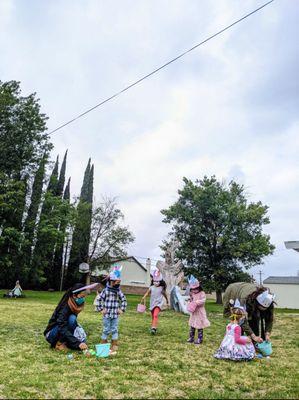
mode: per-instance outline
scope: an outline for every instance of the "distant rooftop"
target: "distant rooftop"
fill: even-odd
[[[288,249],[292,249],[298,252],[299,252],[299,241],[285,241],[284,244],[285,242],[285,247]]]
[[[299,284],[299,276],[270,276],[263,281],[263,284]]]

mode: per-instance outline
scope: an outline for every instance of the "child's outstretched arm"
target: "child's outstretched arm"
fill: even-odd
[[[144,295],[141,300],[145,300],[146,298],[150,293],[151,289],[149,288]]]

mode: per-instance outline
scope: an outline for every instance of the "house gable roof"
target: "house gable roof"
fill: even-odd
[[[299,276],[270,276],[263,281],[264,284],[299,284]]]
[[[147,268],[142,265],[134,256],[127,256],[129,257],[117,258],[113,258],[110,263],[111,264],[118,262],[125,261],[133,260],[136,264],[140,266],[144,271],[147,271]]]

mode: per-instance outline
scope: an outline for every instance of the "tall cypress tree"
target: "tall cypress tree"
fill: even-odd
[[[83,183],[81,189],[80,197],[80,201],[83,201],[88,202],[88,196],[90,181],[90,172],[91,168],[90,163],[91,165],[91,159],[89,158],[87,166],[84,174]]]
[[[87,202],[91,204],[93,203],[93,192],[94,174],[94,165],[92,165],[90,171],[88,182],[88,189],[87,198]]]
[[[60,232],[63,237],[64,238],[62,242],[57,244],[55,250],[54,260],[53,265],[53,277],[54,287],[55,291],[60,289],[60,284],[63,265],[64,250],[65,244],[66,235],[66,231],[68,223],[67,224],[67,219],[63,219],[65,220],[62,220],[59,228]],[[70,182],[71,178],[69,178],[68,182],[64,191],[63,197],[63,201],[67,202],[69,205],[70,201]]]
[[[57,190],[56,192],[57,196],[62,196],[63,194],[64,187],[65,181],[66,163],[67,159],[67,154],[68,150],[66,150],[62,164],[58,181],[57,186]]]
[[[49,281],[52,274],[53,258],[54,254],[55,242],[53,239],[55,232],[53,232],[52,226],[49,226],[50,231],[48,237],[45,233],[43,228],[46,221],[50,222],[54,204],[53,201],[53,197],[57,195],[59,162],[59,157],[57,156],[48,184],[44,197],[44,199],[40,215],[36,238],[36,242],[33,253],[33,257],[30,270],[30,285],[33,287],[39,286],[41,279],[44,281],[44,286],[49,286]]]
[[[89,159],[84,175],[79,202],[77,208],[77,216],[72,239],[72,244],[65,282],[65,286],[71,286],[76,280],[81,279],[78,270],[79,264],[88,260],[89,250],[90,234],[91,230],[92,210],[93,180],[94,166],[91,167],[91,159]]]
[[[45,173],[45,168],[47,161],[47,155],[45,154],[41,160],[38,168],[35,174],[33,183],[32,187],[32,191],[30,199],[30,203],[27,215],[24,224],[24,239],[22,249],[23,264],[24,264],[26,271],[30,266],[32,253],[32,249],[34,240],[34,236],[37,220],[38,212],[41,202]]]
[[[68,182],[64,191],[63,199],[69,202],[70,200],[70,187],[71,177],[69,177]]]
[[[56,161],[53,169],[48,183],[47,192],[50,192],[55,195],[57,193],[58,183],[58,179],[59,161],[59,156],[57,155]]]
[[[30,242],[32,247],[34,235],[34,231],[38,213],[39,208],[41,203],[42,191],[44,182],[45,172],[45,168],[47,160],[47,155],[44,155],[40,162],[38,169],[35,174],[33,183],[29,209],[28,208],[28,213],[24,223],[24,232],[26,236],[26,239]]]

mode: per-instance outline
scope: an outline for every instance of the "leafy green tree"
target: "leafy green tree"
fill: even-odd
[[[4,278],[1,282],[11,286],[14,279],[21,279],[23,272],[21,249],[24,241],[23,236],[23,225],[28,199],[28,184],[32,178],[32,173],[37,170],[40,160],[44,154],[48,154],[52,147],[46,129],[46,116],[40,112],[39,101],[34,93],[27,96],[22,96],[19,82],[14,81],[4,82],[0,81],[0,150],[1,154],[0,163],[1,196],[0,243],[1,272]]]
[[[44,114],[40,112],[40,105],[35,93],[25,97],[21,95],[20,83],[15,81],[4,82],[0,81],[0,171],[6,174],[9,178],[20,179],[25,173],[29,174],[33,170],[37,168],[38,164],[44,153],[49,153],[52,147],[49,141],[49,138],[46,132],[46,122],[47,118]]]
[[[123,257],[127,255],[126,249],[128,245],[134,241],[134,237],[129,228],[123,225],[124,216],[120,209],[118,209],[115,199],[103,198],[103,200],[99,205],[94,208],[92,218],[91,239],[90,244],[89,257],[88,261],[92,268],[98,266],[105,268],[109,262],[113,257]]]
[[[5,174],[0,172],[0,278],[1,286],[8,287],[12,285],[16,279],[20,279],[21,266],[19,264],[19,249],[21,245],[23,237],[18,222],[19,214],[19,210],[24,208],[24,200],[26,189],[24,180],[15,180],[11,179]],[[15,225],[11,225],[13,221]]]
[[[221,304],[222,298],[221,293],[229,283],[239,280],[243,270],[262,263],[264,257],[273,253],[274,247],[270,242],[270,237],[262,232],[263,226],[270,223],[267,213],[268,207],[259,202],[249,203],[244,192],[244,187],[233,181],[227,186],[223,183],[218,182],[214,175],[210,178],[205,177],[201,180],[192,181],[184,178],[184,188],[178,191],[179,197],[177,201],[167,209],[161,211],[164,216],[163,222],[172,224],[172,234],[179,244],[177,255],[186,265],[184,269],[187,274],[191,273],[200,278],[208,290],[216,290],[217,302]]]

